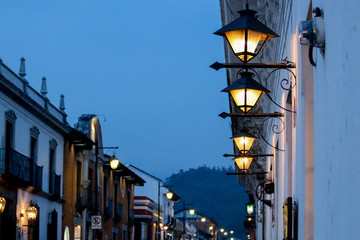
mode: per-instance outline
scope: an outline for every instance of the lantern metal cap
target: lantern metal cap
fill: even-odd
[[[248,129],[244,129],[240,130],[240,132],[236,134],[232,137],[230,139],[238,138],[241,137],[245,137],[254,138],[258,139],[258,137],[250,133]]]
[[[257,11],[249,9],[245,9],[245,10],[238,11],[239,15],[241,16],[232,22],[224,26],[215,32],[213,33],[221,36],[225,36],[225,32],[227,32],[237,30],[247,29],[263,33],[269,35],[269,39],[274,38],[280,37],[279,35],[274,32],[264,24],[258,20],[254,15],[258,12]]]
[[[262,91],[266,93],[270,93],[270,91],[255,80],[251,77],[255,74],[248,72],[247,72],[240,73],[241,77],[237,80],[231,84],[227,87],[222,90],[221,92],[228,92],[232,90],[239,89],[251,89],[258,90]]]

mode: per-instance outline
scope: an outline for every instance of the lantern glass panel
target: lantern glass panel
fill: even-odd
[[[256,55],[257,47],[260,41],[262,41],[266,39],[266,35],[263,34],[259,32],[250,30],[241,29],[239,30],[235,30],[227,32],[225,32],[225,35],[234,52],[242,61],[246,62],[253,58]],[[245,43],[246,45],[245,36],[247,30],[247,58],[245,61]]]
[[[244,88],[246,89],[238,89],[230,90],[230,93],[236,104],[243,112],[247,112],[251,110],[254,106],[260,97],[263,92],[264,91],[258,90],[250,89]]]
[[[242,157],[234,159],[239,169],[245,172],[247,171],[250,166],[251,162],[252,162],[253,158],[249,157]]]
[[[248,137],[240,137],[236,138],[233,138],[234,141],[239,150],[242,154],[246,154],[250,149],[253,143],[256,138]]]
[[[27,217],[29,221],[34,221],[36,219],[37,215],[37,210],[35,206],[29,206],[26,210]]]

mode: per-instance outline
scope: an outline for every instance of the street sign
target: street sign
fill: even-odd
[[[93,215],[95,216],[91,216],[92,229],[101,229],[101,216],[99,215]]]

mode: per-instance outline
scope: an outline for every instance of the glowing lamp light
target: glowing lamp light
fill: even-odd
[[[221,227],[220,232],[224,232],[224,229],[222,228]]]
[[[239,109],[245,113],[249,112],[256,104],[258,100],[263,93],[269,93],[271,92],[255,80],[253,78],[253,73],[248,72],[244,72],[240,74],[240,78],[234,82],[224,89],[223,88],[222,92],[229,92],[232,97],[236,105]]]
[[[114,155],[110,161],[110,167],[115,170],[116,169],[117,169],[120,163],[119,159],[115,158],[115,157]]]
[[[233,234],[235,232],[232,230],[231,229],[230,234]]]
[[[253,214],[254,210],[254,205],[252,203],[248,203],[246,206],[247,212],[249,215]]]
[[[164,227],[165,232],[166,231],[170,228],[166,225]]]
[[[243,172],[246,172],[250,166],[251,163],[253,159],[252,157],[241,157],[233,159],[236,163],[237,167]]]
[[[256,11],[248,9],[248,5],[245,10],[239,11],[240,17],[218,30],[214,34],[222,36],[226,38],[232,49],[235,55],[242,61],[246,63],[256,56],[259,52],[265,45],[267,40],[270,39],[279,37],[279,36],[255,17]]]
[[[206,220],[206,218],[204,216],[202,219],[201,217],[201,222],[205,222]]]
[[[29,205],[26,210],[26,213],[28,221],[34,221],[36,220],[38,211],[33,201],[31,201],[30,200]]]
[[[226,232],[224,232],[224,235],[227,236],[229,234]]]
[[[189,211],[190,215],[194,215],[195,214],[195,210],[193,209],[189,209]]]
[[[4,212],[6,204],[6,201],[4,197],[0,197],[0,214]]]
[[[210,226],[209,229],[211,232],[213,230],[213,226]]]
[[[167,199],[171,200],[172,199],[174,194],[172,194],[174,193],[170,191],[166,193],[166,195]]]
[[[243,129],[237,134],[230,138],[235,142],[235,143],[241,154],[246,154],[250,149],[255,139],[257,139],[257,137],[249,132],[247,129]]]

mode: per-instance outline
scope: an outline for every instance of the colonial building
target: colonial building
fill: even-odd
[[[249,113],[275,113],[280,119],[272,118],[268,121],[256,119],[257,127],[242,118],[232,118],[232,130],[234,135],[246,126],[259,138],[248,153],[268,155],[254,158],[248,171],[253,173],[260,172],[268,174],[243,174],[238,177],[239,182],[247,187],[250,195],[256,196],[255,213],[256,231],[249,238],[256,239],[355,239],[360,235],[360,229],[356,226],[359,221],[357,198],[360,194],[360,189],[349,186],[360,178],[358,173],[359,163],[356,151],[360,146],[357,134],[360,124],[356,117],[360,111],[357,103],[360,99],[357,89],[360,84],[357,78],[360,72],[356,64],[360,59],[360,51],[353,42],[360,36],[357,25],[359,18],[357,1],[338,1],[318,0],[296,1],[242,0],[232,1],[220,0],[222,23],[226,25],[239,17],[237,11],[245,9],[248,1],[249,8],[258,11],[255,17],[280,36],[269,40],[263,49],[250,63],[279,63],[288,64],[288,68],[283,70],[257,69],[256,80],[272,92],[260,100],[263,100]],[[225,46],[225,58],[227,63],[241,63],[226,41]],[[228,84],[235,82],[238,78],[239,68],[227,70]],[[230,97],[230,113],[241,112]],[[234,146],[236,155],[240,151]]]
[[[64,239],[84,240],[87,239],[97,239],[130,240],[133,235],[133,222],[134,224],[133,203],[134,185],[141,186],[145,182],[137,175],[120,163],[116,169],[111,169],[109,165],[111,157],[103,153],[101,127],[98,119],[96,115],[88,114],[82,114],[74,128],[70,129],[69,141],[65,148],[64,168],[67,170],[64,173],[64,197],[66,201],[64,205],[63,224]],[[93,216],[100,216],[101,222],[99,229],[95,229],[91,221]]]
[[[63,97],[59,108],[55,107],[47,97],[46,79],[43,80],[40,94],[32,88],[26,78],[25,59],[21,58],[19,74],[15,73],[0,61],[0,125],[2,129],[0,133],[0,196],[6,201],[4,210],[0,215],[0,239],[61,239],[62,203],[63,158],[65,139],[68,133]]]
[[[174,203],[180,199],[173,191],[164,185],[162,180],[132,165],[128,165],[128,168],[133,171],[147,182],[142,188],[135,187],[134,207],[135,213],[135,239],[140,240],[162,240],[166,239],[170,240],[174,239],[174,230],[176,225],[176,221],[174,217]],[[167,194],[171,192],[171,196]]]

